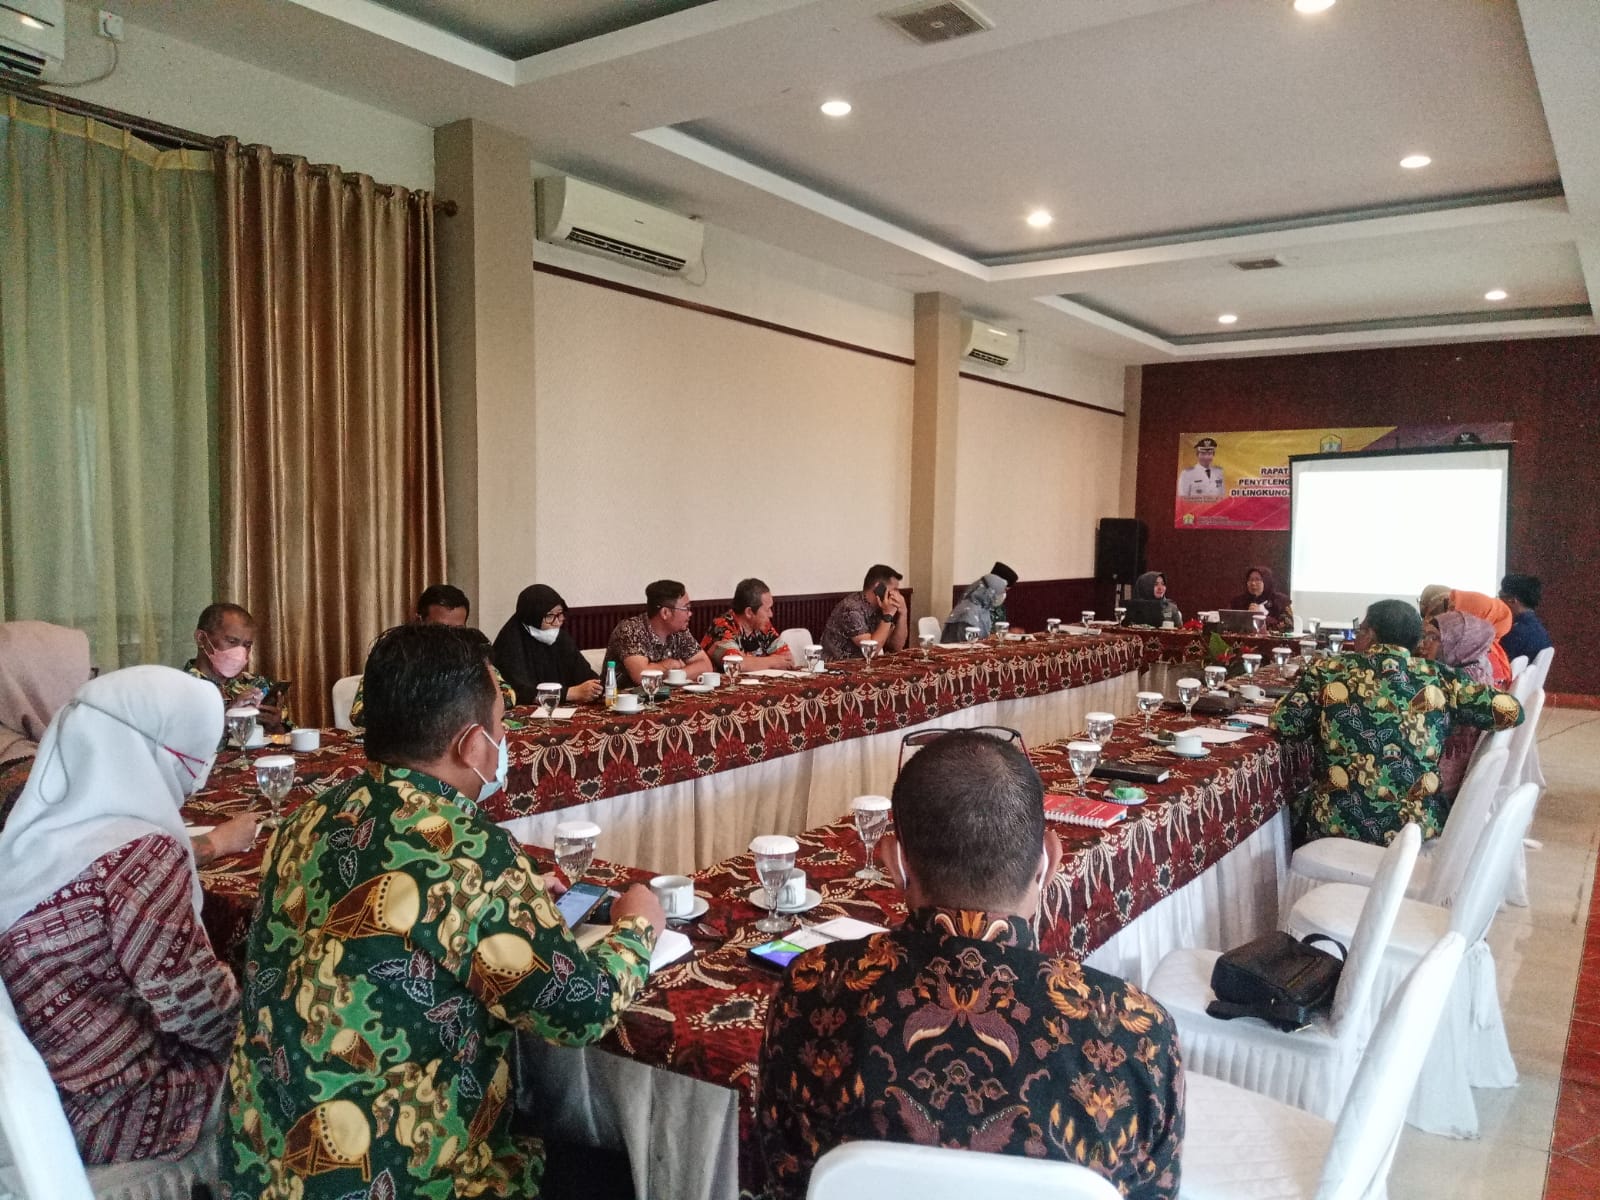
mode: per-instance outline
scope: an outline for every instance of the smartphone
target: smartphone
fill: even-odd
[[[786,938],[778,938],[750,948],[747,953],[749,958],[758,965],[781,972],[786,970],[795,957],[805,952],[810,947],[800,945]]]
[[[614,894],[603,886],[581,882],[572,886],[556,900],[556,907],[565,920],[569,929],[573,929],[592,916],[599,916],[596,912],[604,901],[609,912],[609,900]]]
[[[886,596],[888,588],[886,582],[879,582],[873,589],[873,593],[879,600],[883,600]]]
[[[284,700],[292,685],[292,681],[279,681],[272,683],[262,698],[261,704],[268,706],[281,708]]]

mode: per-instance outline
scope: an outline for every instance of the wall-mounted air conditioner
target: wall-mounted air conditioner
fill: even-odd
[[[65,0],[0,0],[0,68],[36,79],[48,79],[60,70],[65,55]]]
[[[660,274],[679,275],[697,266],[701,262],[704,230],[699,222],[571,177],[551,176],[536,181],[537,235],[540,240],[637,266]]]
[[[961,337],[963,359],[1000,367],[1007,367],[1017,356],[1020,340],[1018,332],[996,326],[985,320],[963,316],[962,320]]]

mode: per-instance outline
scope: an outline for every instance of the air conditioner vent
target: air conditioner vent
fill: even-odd
[[[920,44],[933,45],[994,28],[993,22],[962,0],[943,0],[943,2],[922,3],[880,14],[883,18]]]
[[[1274,269],[1283,267],[1284,263],[1276,257],[1267,257],[1256,259],[1234,260],[1231,265],[1242,271],[1254,271]]]
[[[0,0],[0,69],[35,79],[50,79],[61,67],[65,55],[64,0]]]
[[[658,252],[622,241],[591,230],[575,227],[567,234],[566,241],[673,272],[681,271],[686,265],[686,259]]]
[[[981,348],[976,347],[967,352],[967,357],[998,366],[1003,367],[1009,364],[1010,358],[1003,355],[994,353]]]
[[[46,64],[45,56],[33,54],[15,47],[0,44],[0,67],[37,79],[43,75]]]

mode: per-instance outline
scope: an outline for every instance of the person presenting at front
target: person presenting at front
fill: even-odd
[[[1226,493],[1225,479],[1221,469],[1213,465],[1218,444],[1214,438],[1202,436],[1194,445],[1196,464],[1180,473],[1177,494],[1180,499],[1203,500],[1214,500],[1223,498]]]
[[[999,575],[991,573],[985,575],[968,587],[952,610],[943,627],[941,635],[941,643],[963,643],[966,639],[966,633],[969,628],[977,629],[979,638],[988,638],[993,630],[993,613],[998,608],[1003,609],[1007,588],[1006,581]]]
[[[1446,737],[1456,724],[1496,731],[1522,723],[1523,712],[1515,698],[1415,653],[1424,630],[1418,609],[1402,600],[1380,600],[1369,607],[1347,652],[1318,660],[1300,672],[1292,691],[1277,704],[1270,725],[1283,738],[1310,741],[1314,758],[1312,786],[1291,803],[1293,841],[1296,845],[1333,835],[1385,846],[1406,823],[1417,822],[1426,839],[1439,835],[1450,803],[1441,786],[1440,763]]]
[[[258,710],[258,724],[268,733],[283,732],[293,727],[284,704],[271,679],[247,671],[256,631],[256,622],[247,610],[233,603],[214,603],[200,613],[194,637],[198,653],[183,666],[189,674],[213,684],[221,694],[225,708],[254,705]]]
[[[954,732],[931,743],[905,764],[892,793],[897,842],[885,838],[884,858],[905,890],[908,915],[898,930],[813,948],[794,960],[771,1002],[759,1066],[756,1127],[772,1200],[802,1200],[817,1159],[846,1140],[888,1140],[1080,1162],[1107,1178],[1129,1200],[1172,1200],[1179,1192],[1184,1116],[1183,1074],[1175,1025],[1162,1007],[1138,988],[1068,957],[1040,952],[1030,922],[1038,910],[1041,886],[1058,866],[1062,848],[1043,818],[1043,782],[1018,748],[977,732]]]
[[[788,645],[782,641],[772,622],[773,600],[770,590],[761,579],[747,578],[740,581],[735,590],[732,609],[714,620],[710,629],[700,642],[717,671],[721,670],[723,657],[731,652],[743,656],[742,670],[793,669],[796,665]]]
[[[602,1037],[643,984],[663,912],[648,889],[637,884],[613,902],[614,929],[587,952],[578,946],[554,905],[548,887],[511,836],[481,813],[479,805],[504,786],[507,761],[502,702],[481,648],[449,628],[407,624],[380,635],[367,658],[366,772],[302,803],[279,830],[261,874],[260,898],[248,934],[244,1020],[228,1066],[228,1126],[221,1148],[222,1194],[236,1200],[291,1196],[301,1200],[340,1200],[349,1196],[534,1198],[543,1167],[541,1143],[512,1133],[510,1050],[517,1029],[561,1044],[584,1045]]]
[[[1266,615],[1266,630],[1279,633],[1293,627],[1293,616],[1290,597],[1278,589],[1272,570],[1264,566],[1251,566],[1247,572],[1244,591],[1232,599],[1228,607],[1235,610],[1248,610]]]
[[[567,605],[555,589],[537,583],[521,590],[514,614],[501,628],[493,644],[493,662],[501,677],[525,703],[534,701],[538,684],[555,682],[563,687],[563,704],[587,704],[600,698],[603,684],[564,626]]]
[[[196,1147],[225,1078],[227,1057],[238,1024],[239,990],[232,974],[217,960],[201,922],[201,890],[180,806],[207,778],[223,732],[223,707],[216,688],[169,667],[146,665],[111,672],[84,683],[48,727],[35,768],[0,838],[0,973],[24,1031],[48,1066],[82,1158],[88,1165],[183,1156]]]
[[[685,585],[675,580],[658,580],[648,585],[646,592],[647,612],[623,620],[613,629],[606,652],[606,661],[616,663],[623,677],[618,682],[624,686],[639,684],[640,672],[650,667],[664,671],[683,669],[691,680],[712,669],[710,658],[688,630],[692,608]]]
[[[1502,579],[1499,591],[1499,599],[1506,604],[1513,615],[1512,628],[1499,639],[1508,660],[1526,656],[1530,664],[1539,653],[1553,645],[1548,633],[1535,611],[1542,601],[1542,583],[1537,577],[1524,574],[1507,574]]]
[[[1149,571],[1139,576],[1134,583],[1133,599],[1146,602],[1144,608],[1156,607],[1151,609],[1153,615],[1158,614],[1160,619],[1153,624],[1171,622],[1175,627],[1183,623],[1183,613],[1167,596],[1167,585],[1163,572]],[[1130,622],[1133,615],[1130,611]]]
[[[826,661],[831,662],[860,658],[860,643],[870,640],[877,642],[885,653],[903,649],[907,639],[908,618],[906,602],[898,587],[903,576],[888,565],[874,564],[866,573],[861,592],[847,595],[838,602],[830,614],[819,641]]]

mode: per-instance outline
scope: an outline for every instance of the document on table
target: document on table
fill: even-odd
[[[577,711],[576,707],[558,707],[547,717],[542,709],[533,714],[533,719],[540,720],[566,720],[572,718]]]
[[[812,672],[804,670],[763,669],[742,673],[741,679],[763,678],[782,679],[802,679],[810,677]]]
[[[887,927],[846,917],[840,917],[811,926],[800,926],[784,936],[784,940],[806,949],[831,942],[855,940],[880,932],[888,932]]]
[[[1246,730],[1231,730],[1207,726],[1200,726],[1192,729],[1186,729],[1181,732],[1192,732],[1198,735],[1202,742],[1213,744],[1229,744],[1253,736],[1251,732]]]
[[[1237,712],[1233,715],[1233,719],[1263,728],[1268,728],[1270,724],[1270,718],[1267,714],[1244,712]]]

